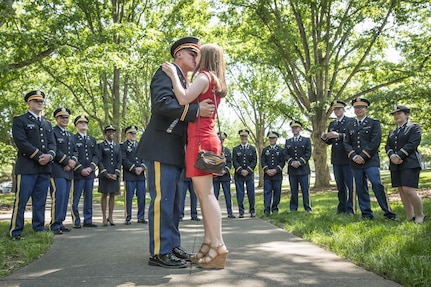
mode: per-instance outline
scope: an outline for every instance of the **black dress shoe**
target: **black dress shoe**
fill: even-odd
[[[384,217],[388,220],[397,221],[399,220],[395,217],[397,216],[386,216]]]
[[[81,226],[79,223],[78,225],[74,225],[73,228],[76,229],[80,229],[81,227]]]
[[[200,218],[198,217],[192,217],[191,220],[194,221],[200,221]]]
[[[187,267],[187,264],[185,260],[176,257],[175,255],[171,254],[164,254],[162,255],[158,254],[160,255],[155,255],[150,257],[148,263],[149,265],[154,266],[158,266],[166,268],[183,268]]]
[[[143,224],[147,224],[148,222],[148,221],[144,219],[140,219],[136,222]]]
[[[253,212],[252,211],[251,216],[252,218],[256,217],[255,213]]]
[[[131,224],[130,220],[126,220],[125,223],[125,225],[131,225]]]
[[[185,249],[180,246],[173,248],[172,252],[173,254],[174,255],[180,259],[186,260],[187,261],[191,261],[191,258],[192,254],[189,254]]]
[[[56,235],[62,235],[63,234],[62,230],[58,229],[56,230],[52,230],[53,234]]]
[[[244,214],[240,214],[239,217],[240,218],[244,218]]]
[[[88,223],[83,225],[85,227],[94,227],[92,228],[97,227],[97,225],[92,223]]]
[[[71,230],[71,229],[64,226],[60,227],[60,230],[63,232],[70,232]]]
[[[229,213],[228,218],[236,218],[235,215],[231,214],[230,215]]]
[[[18,236],[11,237],[12,240],[17,241],[21,240],[22,239],[21,235],[16,235]]]

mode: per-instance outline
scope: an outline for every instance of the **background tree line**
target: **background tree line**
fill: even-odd
[[[3,116],[0,121],[3,136],[0,140],[0,159],[4,166],[13,163],[15,152],[10,134],[12,118],[26,110],[22,97],[31,89],[41,89],[48,95],[45,116],[52,121],[52,111],[59,106],[69,106],[74,116],[83,113],[90,117],[90,132],[101,140],[103,127],[110,123],[118,128],[117,140],[122,140],[123,129],[130,124],[136,124],[144,130],[150,118],[150,96],[149,86],[152,75],[161,63],[170,59],[169,48],[175,39],[188,35],[198,36],[204,42],[214,42],[223,47],[226,53],[230,92],[221,110],[222,129],[230,135],[226,142],[230,148],[238,143],[237,130],[244,127],[251,131],[251,142],[256,145],[259,155],[265,144],[265,134],[271,129],[281,131],[284,137],[290,136],[288,122],[292,119],[302,120],[313,141],[313,157],[316,174],[316,187],[329,186],[327,146],[320,141],[320,133],[325,130],[331,114],[330,103],[336,99],[349,101],[359,96],[371,99],[370,116],[381,119],[384,130],[383,140],[394,123],[388,113],[395,104],[406,104],[412,108],[414,120],[422,125],[424,136],[420,151],[426,160],[430,154],[429,124],[430,58],[431,5],[429,1],[413,0],[409,1],[391,0],[372,1],[342,0],[239,0],[187,1],[127,0],[97,1],[83,0],[69,1],[51,0],[21,1],[3,0],[0,5],[0,50],[0,108]],[[388,51],[396,51],[396,57],[389,56]]]

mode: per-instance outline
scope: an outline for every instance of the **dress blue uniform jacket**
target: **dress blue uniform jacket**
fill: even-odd
[[[179,104],[173,92],[172,82],[168,76],[159,68],[153,77],[150,88],[151,92],[151,108],[152,112],[150,121],[143,135],[140,140],[137,151],[137,156],[142,159],[160,162],[164,164],[174,165],[183,168],[185,165],[185,151],[187,122],[194,122],[198,114],[198,104],[190,104],[183,106]],[[186,81],[180,69],[177,66],[177,72],[184,87],[186,87]]]
[[[136,174],[136,168],[139,167],[146,169],[146,167],[142,159],[138,158],[136,155],[136,150],[137,146],[134,146],[133,143],[127,140],[121,144],[122,161],[123,169],[123,180],[128,181],[132,181],[145,180],[145,173],[143,172],[139,175]],[[137,142],[134,143],[137,145]]]
[[[262,150],[261,159],[261,164],[264,174],[264,179],[267,180],[282,180],[283,176],[282,171],[285,165],[284,154],[283,148],[279,147],[281,146],[276,145],[273,150],[270,145],[266,147]],[[273,176],[269,176],[266,172],[268,169],[277,169],[278,173]]]
[[[352,169],[366,169],[370,167],[379,167],[380,161],[378,153],[382,135],[381,126],[379,121],[365,116],[361,125],[358,125],[357,121],[355,120],[349,123],[346,132],[346,138],[344,142],[344,146],[348,156],[350,165]],[[360,155],[365,160],[365,164],[357,164],[352,160],[356,155]]]
[[[293,137],[286,140],[284,150],[285,160],[288,167],[288,175],[305,175],[310,174],[309,160],[310,160],[312,152],[311,142],[309,138],[301,136],[300,135],[298,141],[295,142]],[[292,161],[299,161],[300,165],[298,168],[291,167]]]
[[[225,147],[223,147],[222,151],[226,159],[226,164],[224,168],[226,172],[225,174],[221,176],[217,176],[213,177],[213,181],[218,182],[223,182],[230,181],[231,179],[230,170],[232,166],[232,158],[231,153],[229,149]]]
[[[400,130],[396,128],[390,131],[385,148],[386,152],[389,157],[394,154],[398,155],[403,161],[403,163],[399,165],[393,164],[390,160],[390,170],[392,171],[415,168],[421,168],[421,159],[417,149],[420,143],[422,134],[420,126],[416,124],[409,123],[402,126]]]
[[[106,140],[98,144],[99,152],[99,178],[105,178],[107,174],[116,174],[119,180],[121,169],[122,160],[121,151],[120,145],[114,143],[112,150],[109,143]]]
[[[85,140],[78,132],[75,136],[75,143],[78,154],[78,162],[74,170],[75,173],[74,176],[75,179],[86,179],[95,178],[95,170],[97,169],[99,160],[98,159],[98,150],[95,138],[87,135]],[[81,173],[82,170],[87,167],[91,167],[92,172],[89,176],[85,177],[82,176]]]
[[[257,164],[257,155],[255,147],[248,144],[243,150],[242,145],[239,145],[233,148],[232,156],[234,169],[235,169],[234,179],[246,181],[254,178],[254,170]],[[250,173],[245,177],[240,174],[242,170],[246,170]]]
[[[344,116],[339,124],[337,120],[331,122],[328,127],[328,132],[334,131],[340,134],[337,139],[329,139],[323,140],[326,144],[331,145],[331,164],[336,165],[349,165],[349,160],[346,153],[343,142],[345,138],[347,127],[351,122],[356,121],[352,118]]]
[[[74,136],[66,130],[61,129],[58,125],[53,128],[53,132],[55,139],[57,147],[56,154],[53,164],[53,168],[51,176],[53,178],[64,178],[68,180],[72,180],[74,174],[73,170],[67,171],[63,169],[67,165],[69,160],[73,160],[78,163],[77,152],[74,140]]]
[[[52,127],[51,123],[42,118],[40,122],[29,112],[22,115],[14,117],[12,130],[13,132],[13,138],[18,150],[15,168],[15,174],[27,174],[52,173],[52,164],[40,165],[38,161],[39,157],[43,154],[49,154],[54,158],[56,154],[56,145],[54,136],[52,132]]]

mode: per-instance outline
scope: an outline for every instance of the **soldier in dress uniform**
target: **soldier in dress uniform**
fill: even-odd
[[[149,245],[150,254],[149,265],[170,268],[184,268],[188,265],[185,260],[190,260],[190,254],[181,245],[181,238],[179,229],[181,194],[177,187],[181,171],[185,166],[185,150],[187,122],[194,122],[199,114],[204,117],[210,117],[215,108],[215,104],[210,104],[208,99],[195,104],[180,105],[175,96],[171,79],[160,67],[153,76],[150,87],[152,108],[150,121],[138,145],[137,156],[144,159],[148,170],[147,181],[151,198],[148,215],[149,225]],[[200,49],[199,39],[195,37],[186,37],[178,40],[172,45],[170,51],[180,79],[184,88],[188,87],[187,74],[196,67],[196,58]]]
[[[182,196],[181,200],[180,215],[180,220],[183,220],[184,216],[185,204],[187,192],[187,190],[189,190],[190,198],[190,208],[191,220],[196,221],[200,221],[200,218],[198,217],[197,206],[198,199],[193,186],[192,179],[187,177],[186,176],[185,169],[181,172],[179,184],[179,189],[181,192]]]
[[[373,219],[373,213],[371,208],[370,197],[367,182],[367,178],[371,182],[373,191],[381,208],[384,212],[384,215],[387,219],[396,220],[396,214],[390,210],[383,184],[381,183],[379,167],[380,161],[378,153],[382,135],[380,121],[367,117],[368,108],[370,104],[369,100],[361,98],[357,98],[351,101],[357,118],[349,124],[346,130],[346,137],[344,142],[344,146],[348,156],[350,165],[353,171],[355,182],[357,196],[363,219]]]
[[[418,187],[421,168],[421,158],[418,151],[418,147],[421,141],[422,133],[420,126],[409,121],[410,113],[410,109],[405,106],[399,105],[391,112],[397,125],[397,127],[390,131],[385,148],[387,154],[389,158],[392,187],[397,187],[406,213],[406,221],[413,221],[417,224],[422,224],[425,218],[422,201],[416,191]]]
[[[248,143],[249,130],[243,129],[238,132],[240,136],[241,144],[233,148],[232,156],[233,164],[235,172],[234,177],[236,190],[236,194],[239,208],[239,217],[242,218],[244,217],[244,184],[246,185],[247,191],[247,195],[249,203],[249,209],[251,217],[255,217],[255,197],[254,174],[254,170],[257,164],[257,157],[256,148]]]
[[[138,223],[146,224],[145,213],[146,182],[145,172],[146,168],[143,160],[136,156],[137,140],[136,142],[137,132],[137,127],[133,125],[126,127],[125,132],[127,138],[128,139],[121,144],[121,146],[123,173],[123,179],[125,182],[125,194],[124,198],[125,204],[124,203],[125,213],[125,224],[127,225],[131,224],[132,212],[132,202],[134,194],[136,193],[138,207],[137,218]]]
[[[321,138],[326,144],[331,145],[331,162],[333,166],[334,177],[338,191],[338,199],[339,201],[336,214],[346,213],[350,215],[354,215],[353,176],[344,146],[343,141],[344,141],[347,127],[350,122],[355,120],[344,115],[345,109],[347,105],[344,101],[338,100],[334,100],[331,104],[334,113],[337,118],[329,124],[327,132],[322,133]]]
[[[264,214],[268,217],[272,211],[273,214],[277,214],[279,210],[278,206],[280,201],[282,184],[283,175],[282,171],[285,165],[284,155],[283,148],[277,145],[277,140],[279,135],[276,131],[271,131],[266,135],[269,140],[270,144],[262,150],[261,157],[261,164],[264,174]]]
[[[69,201],[69,197],[74,173],[73,170],[75,167],[78,160],[76,147],[74,141],[74,136],[66,130],[69,121],[70,113],[70,109],[62,107],[55,110],[54,115],[57,124],[53,129],[54,136],[56,141],[57,149],[53,164],[53,168],[51,176],[51,185],[50,192],[52,201],[50,229],[57,235],[71,231],[71,229],[64,226],[63,221],[65,220]]]
[[[44,226],[45,214],[45,207],[48,190],[50,182],[50,176],[52,169],[52,161],[55,157],[56,145],[51,124],[42,117],[45,95],[42,91],[31,91],[25,95],[24,99],[28,106],[28,113],[13,118],[12,133],[14,142],[17,148],[17,158],[15,167],[16,183],[16,191],[15,198],[9,231],[9,236],[15,240],[20,240],[24,225],[24,214],[28,200],[32,197],[32,226],[34,231],[39,232],[46,231]]]
[[[223,141],[227,138],[227,134],[224,132],[219,132],[218,135],[221,141],[222,147],[222,152],[226,159],[226,164],[223,171],[222,175],[217,175],[213,177],[213,183],[214,193],[217,199],[219,198],[220,186],[221,184],[223,191],[226,205],[228,216],[228,218],[235,218],[235,215],[233,213],[232,206],[231,191],[230,187],[231,181],[231,177],[230,170],[232,166],[232,158],[231,153],[229,149],[223,146]]]
[[[290,208],[291,211],[297,211],[298,207],[298,187],[300,184],[303,198],[303,204],[305,211],[310,213],[312,212],[311,203],[309,195],[309,179],[310,171],[309,162],[312,152],[312,150],[310,138],[301,136],[300,134],[302,127],[302,123],[293,119],[290,124],[293,135],[293,137],[286,140],[284,151],[286,163],[288,167],[288,173],[291,191]]]
[[[113,220],[113,213],[115,202],[115,195],[120,193],[120,177],[122,160],[121,149],[114,141],[116,130],[112,125],[107,125],[104,130],[105,140],[98,144],[99,166],[99,179],[98,192],[101,193],[101,205],[103,225],[107,227],[108,223],[112,226],[116,225]],[[108,217],[106,217],[106,208],[108,204]],[[108,195],[109,197],[109,203],[108,200]]]
[[[95,138],[87,134],[89,118],[83,115],[79,115],[74,120],[74,124],[78,131],[75,136],[75,143],[78,154],[78,162],[74,170],[74,186],[72,198],[72,217],[74,228],[81,228],[81,221],[78,208],[79,203],[82,193],[84,195],[83,217],[84,215],[83,226],[86,227],[97,227],[97,225],[92,222],[92,210],[93,204],[92,200],[95,175],[95,171],[98,166],[98,152]]]

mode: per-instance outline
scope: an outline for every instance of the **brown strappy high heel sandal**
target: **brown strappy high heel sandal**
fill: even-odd
[[[200,259],[205,257],[208,253],[211,247],[209,244],[204,242],[205,243],[202,243],[200,248],[198,252],[193,256],[192,256],[190,260],[194,263],[198,263],[198,262]]]
[[[201,268],[210,269],[224,269],[227,256],[229,252],[228,250],[219,251],[220,248],[224,246],[224,244],[220,244],[216,247],[211,247],[210,250],[213,250],[216,255],[215,256],[211,256],[211,251],[208,252],[207,255],[199,260],[198,263]]]

